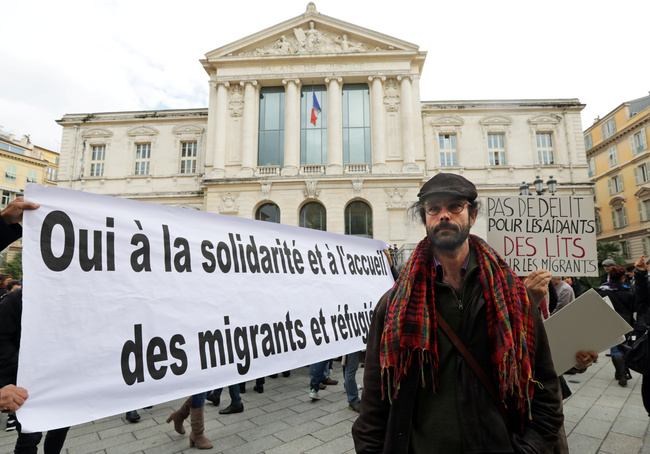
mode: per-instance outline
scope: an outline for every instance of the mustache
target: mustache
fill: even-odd
[[[434,233],[439,231],[442,229],[450,229],[456,231],[460,231],[459,227],[451,223],[446,222],[442,222],[434,227],[433,231]]]

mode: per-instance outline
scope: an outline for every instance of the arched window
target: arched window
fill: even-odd
[[[280,208],[276,205],[272,203],[266,203],[258,208],[255,215],[255,219],[268,222],[280,223]]]
[[[300,211],[299,222],[300,227],[304,227],[319,230],[325,231],[327,227],[326,224],[326,210],[319,202],[309,202],[302,207]]]
[[[369,238],[373,237],[372,215],[372,211],[369,205],[362,201],[354,201],[347,206],[345,210],[345,234],[349,235],[358,236]]]

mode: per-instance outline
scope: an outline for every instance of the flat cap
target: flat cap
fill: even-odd
[[[609,259],[602,260],[604,261],[600,264],[603,266],[617,266],[617,263],[613,260],[608,258]]]
[[[447,194],[460,197],[466,199],[472,204],[477,197],[477,190],[474,184],[462,176],[450,173],[439,173],[424,184],[418,194],[420,201],[429,196],[441,194]]]

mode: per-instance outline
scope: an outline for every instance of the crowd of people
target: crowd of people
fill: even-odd
[[[553,276],[546,270],[536,270],[528,276],[518,276],[486,241],[469,233],[481,209],[475,184],[456,174],[439,173],[424,184],[410,211],[421,222],[427,232],[399,273],[392,267],[396,282],[381,298],[374,311],[365,352],[352,352],[342,358],[344,385],[349,410],[360,413],[351,430],[357,452],[411,453],[426,452],[475,452],[488,453],[569,452],[563,428],[562,399],[571,394],[565,380],[555,372],[543,320],[567,307],[583,291],[575,277]],[[21,322],[22,298],[21,282],[0,274],[0,321],[0,411],[12,414],[29,398],[27,390],[16,386]],[[609,258],[602,263],[606,275],[597,291],[611,301],[616,311],[635,329],[628,336],[628,342],[646,331],[648,324],[648,272],[643,255],[628,272]],[[204,434],[204,407],[207,401],[220,406],[222,388],[191,395],[167,420],[178,434],[185,434],[184,421],[190,418],[189,446],[204,450],[214,447]],[[0,212],[0,247],[4,248],[21,236],[22,211],[39,208],[18,198]],[[331,359],[309,365],[309,398],[317,402],[320,390],[339,383],[331,376]],[[22,432],[19,419],[13,421],[18,434],[15,453],[35,453],[43,434]],[[218,413],[225,416],[245,411],[241,395],[247,391],[245,383],[229,385],[230,403]],[[46,454],[60,453],[69,428],[48,431],[43,448]],[[618,345],[610,353],[619,385],[626,386],[630,377]],[[565,373],[582,373],[598,359],[597,351],[577,351],[575,367]],[[650,380],[643,379],[643,402],[650,414]],[[363,387],[355,382],[362,354],[365,358]],[[258,378],[252,390],[263,394],[265,378]],[[141,419],[134,409],[125,415],[130,423]]]

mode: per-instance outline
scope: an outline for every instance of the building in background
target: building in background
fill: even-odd
[[[401,248],[404,257],[425,232],[406,221],[406,210],[424,182],[442,170],[462,174],[477,184],[480,195],[518,195],[523,180],[531,184],[537,178],[558,181],[558,195],[591,195],[580,116],[583,105],[576,99],[421,102],[419,82],[427,54],[416,45],[321,14],[311,2],[303,14],[207,53],[201,63],[210,77],[208,109],[69,114],[57,122],[63,127],[59,185],[73,189],[384,240]],[[485,218],[479,218],[475,232],[486,233]]]
[[[5,207],[20,194],[24,193],[25,185],[30,182],[39,184],[56,185],[56,176],[58,164],[58,153],[32,144],[28,136],[24,136],[21,140],[16,140],[12,134],[5,134],[0,131],[0,172],[0,188],[1,192],[0,209]],[[22,250],[22,243],[18,240],[0,254],[0,268],[16,253]]]
[[[589,176],[595,185],[596,213],[599,241],[614,242],[619,244],[623,255],[629,262],[633,262],[642,254],[650,255],[650,169],[647,136],[650,126],[650,95],[627,102],[624,102],[584,131],[584,139],[589,168]]]

